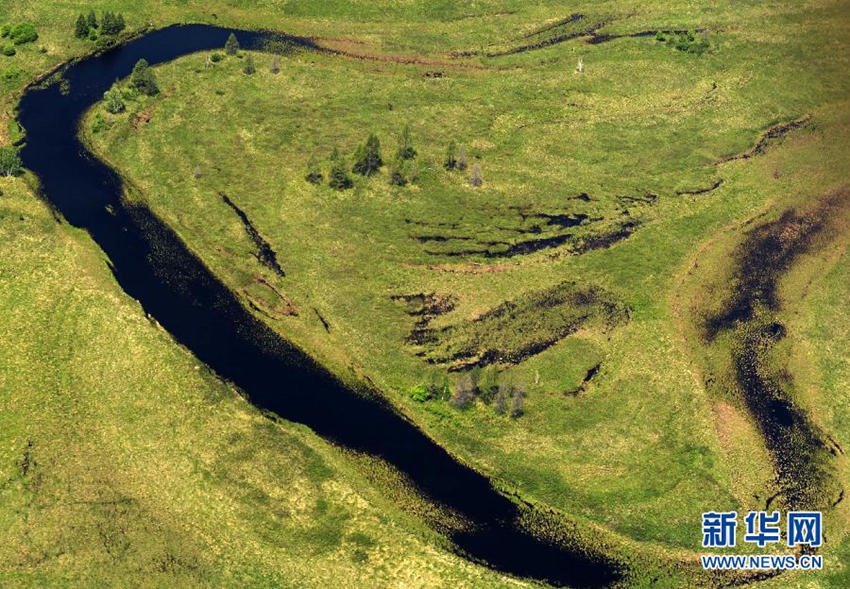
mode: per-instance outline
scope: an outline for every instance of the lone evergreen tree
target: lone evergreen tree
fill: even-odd
[[[450,141],[447,149],[446,156],[445,160],[443,165],[446,170],[451,170],[456,168],[458,162],[455,156],[456,150],[456,146],[454,141]]]
[[[305,176],[305,180],[310,183],[316,185],[321,184],[323,179],[323,175],[319,166],[317,159],[313,156],[309,160],[307,168],[307,173]]]
[[[329,184],[330,187],[340,191],[351,188],[353,185],[352,179],[348,176],[345,166],[345,161],[338,149],[335,148],[331,156],[332,165],[330,173]]]
[[[21,169],[22,163],[16,149],[10,146],[0,147],[0,174],[7,176],[11,176],[17,174]]]
[[[76,21],[75,28],[75,37],[82,39],[88,38],[89,32],[89,25],[84,15],[80,14]]]
[[[143,94],[150,96],[156,95],[159,91],[153,71],[150,68],[148,62],[144,59],[140,59],[135,65],[131,74],[131,84]]]
[[[87,18],[87,23],[88,27],[96,29],[99,26],[96,17],[94,10],[90,10],[90,11]]]
[[[457,169],[462,171],[466,170],[467,166],[467,161],[466,148],[462,145],[459,151],[457,163]]]
[[[413,159],[417,154],[416,150],[412,147],[412,143],[410,130],[408,125],[405,125],[402,132],[399,143],[398,156],[401,160]]]
[[[472,186],[476,187],[480,187],[483,183],[483,179],[480,165],[476,163],[472,167],[469,181]]]
[[[355,155],[355,161],[352,172],[368,177],[377,172],[383,164],[380,154],[380,143],[376,135],[370,134],[365,143],[360,146]]]
[[[248,75],[255,74],[256,70],[252,55],[248,55],[245,60],[243,68],[243,73]]]
[[[115,34],[117,26],[116,20],[112,12],[106,11],[103,14],[101,22],[101,29],[103,34],[107,35],[111,35]]]
[[[231,33],[226,42],[224,47],[226,55],[236,55],[240,47],[239,43],[234,33]]]
[[[407,180],[404,173],[403,167],[404,161],[398,156],[393,162],[390,169],[389,180],[389,185],[402,186],[407,185]]]

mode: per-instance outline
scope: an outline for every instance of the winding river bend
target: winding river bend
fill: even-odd
[[[184,25],[153,31],[118,48],[68,65],[62,72],[70,90],[62,93],[58,84],[30,87],[19,104],[18,119],[28,137],[20,153],[26,166],[40,178],[42,194],[70,224],[85,229],[108,257],[116,279],[127,294],[140,301],[146,312],[217,374],[238,386],[256,406],[308,426],[330,442],[386,460],[409,478],[428,499],[461,513],[472,525],[463,532],[447,532],[461,554],[500,571],[560,585],[602,587],[621,579],[621,569],[602,554],[560,547],[534,537],[516,524],[519,507],[496,491],[485,477],[461,464],[385,403],[356,394],[246,311],[239,301],[185,246],[174,232],[144,207],[122,202],[122,182],[118,174],[87,151],[78,136],[78,124],[84,112],[97,101],[116,79],[127,77],[138,58],[156,64],[198,51],[223,47],[228,34],[235,31],[243,47],[260,49],[265,40],[285,40],[313,48],[309,41],[268,32],[242,31],[204,25]]]

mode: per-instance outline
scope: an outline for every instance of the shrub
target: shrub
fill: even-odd
[[[0,28],[0,37],[4,38],[8,37],[11,31],[11,25],[7,23],[3,24]]]
[[[219,62],[225,57],[221,54],[216,52],[210,56],[211,61],[215,63]]]
[[[3,46],[2,51],[3,55],[8,56],[10,57],[15,55],[16,51],[15,47],[11,44],[5,44],[7,45]]]
[[[419,384],[412,388],[409,395],[412,400],[419,402],[423,402],[427,401],[431,399],[431,395],[429,389],[423,384]]]
[[[90,29],[88,36],[89,41],[97,41],[98,37],[97,33],[94,29]]]
[[[134,67],[131,76],[131,84],[143,94],[150,96],[157,94],[159,91],[153,71],[150,68],[148,62],[144,59],[140,59]]]
[[[121,90],[116,86],[114,86],[104,93],[105,109],[112,114],[117,114],[123,112],[125,109],[125,104],[123,101],[123,96]]]
[[[240,47],[239,43],[234,33],[231,33],[226,42],[224,48],[226,55],[236,55]]]
[[[365,143],[360,146],[355,155],[355,161],[352,172],[368,177],[377,172],[383,164],[380,152],[380,143],[376,135],[370,134]]]
[[[109,124],[103,116],[99,112],[95,115],[91,130],[93,134],[99,133],[101,131],[109,128]]]
[[[12,28],[10,32],[10,36],[13,42],[17,45],[25,44],[36,41],[38,38],[38,34],[33,24],[26,22],[20,23]]]
[[[17,174],[21,171],[22,163],[16,149],[10,146],[0,147],[0,174],[7,176],[11,176]]]

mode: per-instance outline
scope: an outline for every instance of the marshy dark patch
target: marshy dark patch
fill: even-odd
[[[777,220],[753,228],[735,254],[737,268],[730,286],[731,295],[720,312],[706,319],[704,329],[705,340],[710,342],[722,331],[729,331],[733,336],[732,353],[734,375],[748,409],[755,419],[776,468],[776,485],[788,508],[811,508],[827,505],[834,481],[834,468],[831,464],[828,437],[808,417],[804,409],[797,405],[792,394],[793,380],[782,368],[774,365],[773,352],[777,343],[787,336],[787,328],[774,317],[781,307],[776,290],[780,277],[799,256],[810,249],[815,238],[823,232],[837,205],[845,204],[849,195],[836,192],[811,211],[802,214],[792,210],[785,211]]]
[[[320,313],[314,306],[313,310],[323,327],[327,333],[330,333],[330,326],[328,322]]]
[[[579,285],[573,282],[564,282],[552,287],[528,293],[516,299],[504,302],[473,319],[459,322],[440,329],[433,329],[427,324],[417,326],[407,343],[423,347],[419,354],[429,363],[446,366],[451,371],[465,370],[476,366],[517,364],[547,349],[592,321],[600,323],[603,329],[610,329],[628,320],[629,311],[611,295],[598,287]]]
[[[566,25],[574,23],[585,18],[585,15],[578,13],[574,13],[568,17],[557,21],[548,25],[543,26],[523,35],[522,38],[527,39]]]
[[[579,386],[571,390],[565,392],[564,394],[568,396],[576,396],[586,391],[587,387],[594,377],[598,374],[601,367],[601,363],[598,363],[588,369]]]
[[[773,126],[764,131],[754,146],[746,152],[730,156],[723,157],[715,163],[720,164],[736,160],[746,160],[766,152],[771,144],[783,138],[792,131],[809,126],[810,126],[812,118],[809,113],[801,118]]]
[[[223,201],[226,204],[235,212],[242,222],[247,233],[257,248],[257,252],[255,255],[259,262],[273,271],[280,277],[284,277],[285,275],[277,260],[277,255],[268,242],[262,237],[246,214],[224,193],[219,193]]]

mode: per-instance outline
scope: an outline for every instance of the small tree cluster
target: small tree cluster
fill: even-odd
[[[225,44],[224,48],[226,55],[236,55],[240,49],[240,45],[234,33],[231,33],[228,38]]]
[[[158,94],[159,90],[154,73],[145,59],[140,59],[135,65],[131,74],[130,81],[131,85],[143,94],[150,96]]]
[[[103,35],[113,36],[118,34],[126,28],[125,20],[122,13],[103,12],[103,14],[100,25],[101,31]]]
[[[453,389],[451,403],[455,407],[461,409],[468,407],[476,397],[487,405],[492,405],[496,415],[508,415],[514,419],[520,417],[524,412],[524,401],[526,394],[526,388],[524,383],[515,383],[512,375],[499,375],[494,367],[490,366],[481,369],[476,367],[466,372],[458,378]]]
[[[666,43],[668,47],[673,47],[680,51],[700,55],[710,48],[710,44],[707,33],[703,32],[699,34],[692,30],[680,33],[659,31],[656,35],[656,40]]]
[[[0,147],[0,174],[7,176],[11,176],[19,173],[22,167],[22,163],[16,149],[11,146]]]

